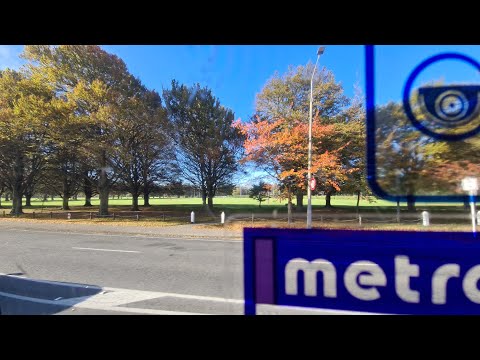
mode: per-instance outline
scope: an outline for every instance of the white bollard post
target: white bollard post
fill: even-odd
[[[473,195],[470,196],[471,215],[472,229],[472,233],[476,234],[476,223],[475,212],[476,210],[475,199]]]
[[[430,224],[429,218],[429,214],[428,211],[424,211],[423,210],[422,215],[423,226],[429,226]]]
[[[195,214],[193,210],[191,213],[191,223],[195,223]]]
[[[221,214],[221,224],[224,224],[225,222],[225,214],[223,211]]]
[[[68,220],[72,219],[71,218],[71,213],[68,213],[67,216]]]
[[[477,224],[480,224],[480,211],[478,211],[477,214]]]
[[[476,209],[475,198],[479,190],[478,181],[476,177],[465,177],[461,182],[462,189],[469,194],[471,211],[472,233],[476,235],[476,222],[475,213]]]

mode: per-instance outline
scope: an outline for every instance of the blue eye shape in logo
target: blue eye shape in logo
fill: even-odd
[[[480,85],[423,86],[417,89],[418,95],[418,104],[422,112],[423,118],[417,118],[411,106],[410,102],[414,81],[423,70],[434,63],[443,60],[459,60],[470,65],[480,73],[480,64],[476,61],[468,56],[456,53],[444,53],[432,57],[426,60],[416,67],[409,77],[404,87],[403,96],[404,111],[414,126],[423,133],[439,140],[458,141],[474,136],[480,132],[480,102],[479,98],[480,90]]]
[[[480,86],[467,86],[454,86],[422,87],[418,89],[419,96],[418,103],[422,107],[432,120],[445,127],[454,127],[466,124],[475,118],[479,113],[479,101]]]

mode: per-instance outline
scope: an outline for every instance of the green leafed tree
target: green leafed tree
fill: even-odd
[[[99,215],[108,215],[108,195],[115,176],[112,160],[115,116],[119,113],[118,108],[122,108],[125,99],[133,96],[138,88],[136,79],[129,73],[124,62],[116,56],[105,51],[98,46],[90,45],[63,45],[59,46],[37,45],[27,45],[22,56],[28,61],[27,67],[34,76],[53,88],[58,99],[65,101],[69,100],[75,104],[72,114],[84,125],[81,132],[82,140],[77,152],[81,157],[84,186],[87,190],[93,177],[88,175],[94,172],[97,176],[97,188],[100,199]]]
[[[182,173],[182,178],[196,187],[201,189],[203,204],[211,211],[213,207],[213,200],[219,188],[230,186],[235,173],[239,168],[238,160],[242,153],[244,137],[238,129],[232,126],[234,121],[234,113],[221,105],[219,99],[215,97],[207,87],[202,88],[199,84],[189,87],[180,84],[174,80],[170,89],[163,90],[163,94],[168,115],[173,127],[173,138],[176,148],[176,157]]]
[[[338,185],[344,183],[346,179],[344,175],[349,173],[349,179],[352,173],[360,170],[358,166],[362,164],[365,152],[363,146],[365,137],[364,122],[364,111],[359,98],[352,102],[344,93],[341,83],[337,82],[332,72],[323,68],[315,72],[313,79],[313,114],[316,115],[314,120],[319,121],[323,125],[334,125],[333,130],[327,135],[322,137],[320,151],[335,151],[341,158],[344,171],[340,172],[333,172],[327,168],[321,169],[314,175],[318,180],[317,191],[325,192],[327,206],[330,206],[331,195],[338,190]],[[285,118],[285,124],[309,123],[310,89],[311,81],[314,65],[309,63],[305,66],[289,67],[288,71],[282,75],[275,73],[273,77],[267,81],[260,93],[256,97],[256,116],[263,121],[274,122]],[[294,184],[292,188],[296,195],[298,208],[302,208],[307,186],[306,176],[301,183]],[[297,168],[307,168],[306,157],[303,162],[296,165]],[[364,190],[364,185],[357,181],[358,185]]]
[[[28,206],[45,165],[47,156],[46,145],[47,141],[46,136],[49,124],[55,112],[50,105],[53,94],[52,89],[38,79],[32,77],[26,72],[19,72],[8,69],[0,72],[0,165],[3,181],[12,194],[12,207],[11,214],[17,216],[23,213],[22,197],[26,194]]]
[[[154,182],[167,182],[175,172],[174,153],[171,139],[169,132],[169,126],[165,111],[162,106],[160,96],[155,91],[149,91],[142,86],[138,94],[126,100],[122,107],[117,108],[116,120],[114,124],[114,142],[112,160],[121,187],[125,188],[132,196],[132,210],[139,211],[138,199],[143,191],[145,206],[149,206],[149,195]]]
[[[259,207],[261,207],[261,203],[269,198],[269,191],[272,187],[261,180],[258,184],[253,185],[251,189],[249,191],[249,197],[259,202]]]

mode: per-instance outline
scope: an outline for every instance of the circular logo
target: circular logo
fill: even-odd
[[[456,53],[444,53],[432,57],[424,61],[413,70],[406,82],[403,94],[403,102],[405,113],[416,128],[425,134],[440,140],[458,141],[470,137],[480,132],[480,103],[479,99],[480,89],[479,85],[424,86],[417,89],[418,106],[414,111],[411,104],[413,84],[421,72],[431,65],[439,61],[451,59],[459,60],[472,66],[480,73],[480,64],[470,57]]]
[[[436,113],[438,113],[442,120],[446,121],[448,124],[454,122],[459,119],[463,117],[467,111],[468,107],[468,100],[463,94],[458,91],[453,90],[445,92],[436,102],[435,105],[436,109]]]

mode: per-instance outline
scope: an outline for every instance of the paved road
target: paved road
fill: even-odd
[[[94,233],[76,233],[54,228],[50,230],[26,227],[25,225],[3,222],[0,226],[0,309],[3,314],[219,314],[243,314],[242,242],[238,240],[223,240],[216,238],[170,238],[165,235]]]

